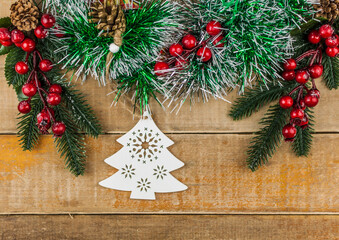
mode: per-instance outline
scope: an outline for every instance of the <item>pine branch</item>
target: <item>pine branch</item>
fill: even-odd
[[[5,55],[9,53],[13,48],[13,46],[11,46],[7,47],[2,45],[1,47],[0,45],[0,56],[3,55]]]
[[[20,61],[23,61],[25,57],[25,52],[20,48],[13,48],[8,54],[6,58],[5,65],[5,75],[8,85],[11,86],[11,85],[15,88],[23,85],[27,79],[29,74],[21,75],[16,73],[15,68],[16,63]]]
[[[339,85],[339,59],[338,57],[334,58],[332,58],[324,54],[323,58],[323,62],[322,62],[324,67],[323,80],[325,83],[325,84],[330,90],[334,89],[338,89]]]
[[[308,128],[304,129],[298,126],[296,127],[297,129],[297,134],[295,138],[295,140],[292,145],[292,148],[296,155],[299,157],[308,155],[311,149],[312,141],[314,129],[312,127],[314,123],[314,118],[313,113],[308,107],[305,111],[307,114],[309,118],[309,124]]]
[[[277,105],[271,106],[265,116],[260,123],[263,127],[260,131],[256,132],[248,151],[248,156],[247,163],[249,168],[253,171],[257,170],[259,166],[267,163],[269,158],[274,154],[276,148],[277,148],[281,141],[282,136],[281,131],[283,127],[286,123],[286,119],[288,118],[288,110],[282,109],[278,103]]]
[[[64,135],[60,138],[55,138],[54,142],[55,142],[57,148],[59,153],[60,153],[61,157],[64,157],[66,166],[75,176],[83,175],[85,170],[85,161],[86,156],[85,153],[84,140],[85,140],[84,136],[78,133],[76,125],[72,119],[70,113],[66,107],[62,105],[60,105],[55,108],[55,112],[57,121],[63,121],[67,127]]]
[[[86,132],[89,135],[93,137],[98,137],[98,135],[102,133],[101,127],[99,122],[97,118],[96,118],[92,109],[86,101],[84,95],[80,91],[68,86],[68,87],[63,86],[63,91],[62,95],[66,103],[66,106],[70,111],[74,117],[73,118],[75,123],[81,130]]]
[[[268,89],[263,90],[261,86],[258,85],[254,88],[247,91],[244,95],[237,99],[235,103],[234,103],[230,112],[230,116],[235,120],[239,120],[246,117],[250,117],[254,112],[256,112],[265,105],[277,100],[282,96],[292,90],[296,84],[293,82],[284,82],[284,86],[277,85],[272,83],[268,84]]]
[[[37,126],[36,125],[37,120],[36,119],[38,113],[42,110],[43,106],[42,102],[40,100],[36,98],[31,100],[31,104],[32,108],[30,113],[19,116],[18,118],[20,121],[18,124],[18,134],[20,138],[20,144],[25,152],[25,150],[27,150],[31,151],[37,144],[39,139],[39,130]]]

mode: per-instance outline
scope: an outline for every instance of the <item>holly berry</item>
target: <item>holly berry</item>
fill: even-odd
[[[223,41],[223,36],[219,35],[221,36],[219,36],[213,41],[213,45],[218,48],[223,48],[225,44],[223,43],[218,44],[222,39]]]
[[[3,41],[7,41],[11,39],[11,35],[10,31],[6,28],[0,28],[0,40]]]
[[[61,86],[57,84],[54,84],[50,86],[49,91],[50,93],[54,93],[61,94],[62,92],[62,88]]]
[[[166,70],[170,69],[169,68],[169,65],[165,62],[157,62],[154,67],[154,71],[157,76],[161,76],[165,74],[166,74]]]
[[[320,91],[317,89],[312,89],[307,93],[311,95],[312,96],[316,96],[319,100],[320,98]]]
[[[44,120],[46,123],[50,122],[50,115],[44,108],[37,116],[37,120],[38,124],[41,124]]]
[[[178,44],[174,44],[170,46],[169,51],[171,55],[175,57],[180,56],[183,52],[184,51],[182,45]]]
[[[65,35],[61,30],[59,26],[57,26],[53,29],[55,29],[54,34],[56,37],[61,38],[65,36]]]
[[[21,43],[21,48],[26,52],[31,52],[35,49],[36,43],[35,45],[35,41],[31,40],[33,39],[27,38]]]
[[[307,94],[304,98],[306,106],[310,107],[314,107],[318,104],[319,100],[318,97],[314,96],[310,95],[312,94]]]
[[[307,116],[305,115],[302,120],[298,123],[298,126],[302,127],[304,129],[308,126],[309,120]]]
[[[288,96],[283,96],[282,98],[281,96],[279,103],[282,108],[287,109],[293,106],[293,102],[294,104],[292,97]]]
[[[53,69],[53,65],[51,61],[47,59],[44,59],[40,61],[39,66],[40,70],[44,72],[48,72],[52,70]]]
[[[31,110],[31,108],[30,101],[26,100],[22,101],[18,104],[18,111],[23,114],[26,114],[30,112]]]
[[[311,66],[308,69],[309,75],[310,73],[311,78],[315,78],[313,79],[321,77],[323,73],[323,66],[319,64],[315,64]]]
[[[25,62],[21,61],[17,63],[16,63],[15,67],[15,71],[19,74],[23,74],[22,75],[27,73],[29,71],[29,67],[28,66]]]
[[[287,59],[286,61],[285,59],[284,68],[286,70],[295,70],[297,68],[297,64],[296,60],[292,59]]]
[[[287,70],[288,71],[284,71],[282,74],[282,76],[286,81],[290,81],[294,80],[296,75],[294,70]]]
[[[46,28],[52,28],[55,24],[56,20],[55,20],[54,16],[53,16],[50,14],[43,14],[41,18],[41,21],[42,25]]]
[[[27,84],[24,84],[22,88],[22,92],[25,96],[32,97],[36,94],[37,90],[37,88],[34,84],[30,83],[25,83]]]
[[[183,47],[186,49],[193,49],[197,44],[197,39],[195,38],[196,37],[190,34],[189,34],[185,36],[184,36],[182,40]]]
[[[296,135],[297,131],[297,129],[293,126],[291,124],[287,124],[282,130],[282,133],[286,141],[292,141]]]
[[[199,48],[197,52],[197,56],[201,59],[202,62],[206,62],[210,60],[212,57],[212,53],[210,49],[206,47],[203,47]]]
[[[332,36],[328,38],[325,40],[325,44],[329,47],[338,47],[339,43],[339,39],[338,35],[332,35]]]
[[[53,131],[55,137],[60,137],[65,133],[66,129],[66,127],[64,123],[62,122],[55,122],[52,127],[52,131]]]
[[[185,59],[178,59],[175,63],[175,67],[179,70],[183,70],[188,63]]]
[[[310,73],[309,75],[308,71],[304,70],[298,70],[296,73],[296,81],[301,84],[303,84],[307,83],[310,77]]]
[[[40,39],[43,39],[47,37],[48,33],[47,29],[41,25],[39,25],[34,31],[35,36]]]
[[[16,47],[17,46],[19,48],[21,48],[21,43],[14,43]]]
[[[12,45],[13,43],[11,40],[3,41],[2,40],[0,41],[1,45],[2,45],[6,47],[8,47]]]
[[[298,108],[294,108],[290,113],[290,117],[293,119],[302,119],[304,116],[304,111],[302,109]]]
[[[321,37],[326,39],[327,38],[331,37],[333,35],[334,31],[334,30],[331,25],[327,24],[323,25],[322,25],[319,30],[319,33]]]
[[[326,50],[326,54],[330,57],[336,57],[339,52],[339,48],[337,47],[327,47]]]
[[[47,97],[47,101],[51,106],[55,106],[60,104],[61,100],[61,98],[60,94],[56,93],[49,93]]]
[[[11,34],[11,41],[14,43],[22,43],[25,38],[25,36],[23,32],[17,29],[16,29],[12,31]]]
[[[306,108],[305,100],[303,99],[302,98],[299,102],[299,105],[302,110],[305,110]]]
[[[209,22],[206,27],[206,30],[209,35],[214,36],[218,35],[221,31],[222,26],[221,25],[219,22],[213,20]]]
[[[321,37],[318,31],[317,30],[313,30],[309,33],[308,38],[309,42],[313,44],[317,44],[321,41]]]

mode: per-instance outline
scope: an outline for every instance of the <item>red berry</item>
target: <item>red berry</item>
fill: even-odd
[[[287,70],[295,70],[297,68],[297,64],[296,60],[292,59],[287,59],[286,61],[285,59],[284,65],[284,69]]]
[[[307,93],[310,94],[312,96],[314,96],[318,98],[319,100],[320,98],[320,91],[317,89],[312,89]]]
[[[319,33],[321,37],[326,39],[327,38],[331,37],[333,35],[334,31],[334,30],[331,25],[327,24],[323,25],[322,25],[319,30]]]
[[[298,126],[302,127],[304,129],[308,126],[309,120],[307,116],[305,115],[302,120],[298,123]]]
[[[185,59],[178,59],[175,63],[175,67],[179,70],[183,70],[186,66],[187,68],[188,63]]]
[[[326,54],[330,57],[336,57],[339,52],[339,48],[337,47],[327,47],[326,50]]]
[[[310,74],[311,78],[315,78],[313,79],[321,77],[323,73],[323,66],[319,64],[315,64],[311,66],[310,66],[308,70],[309,74]]]
[[[214,36],[218,35],[221,31],[222,26],[221,25],[219,22],[213,20],[209,22],[206,27],[206,30],[209,35]]]
[[[56,93],[49,93],[47,97],[47,101],[50,105],[54,106],[59,105],[61,101],[61,97],[60,94]]]
[[[290,81],[294,80],[296,75],[295,76],[295,71],[293,70],[286,70],[288,71],[284,71],[282,74],[282,76],[286,81]]]
[[[0,41],[1,45],[2,45],[6,47],[8,47],[12,45],[13,43],[11,40],[3,41],[2,40]]]
[[[22,88],[22,92],[25,96],[32,97],[36,94],[37,90],[37,88],[34,84],[30,83],[25,83],[27,84],[24,84]]]
[[[210,60],[212,57],[212,53],[210,49],[206,47],[203,47],[199,48],[197,52],[197,56],[201,59],[202,62],[206,62]]]
[[[183,52],[183,47],[179,44],[174,44],[170,46],[169,51],[171,55],[175,57],[180,56]]]
[[[290,117],[293,119],[302,119],[304,116],[304,112],[303,110],[298,108],[294,108],[290,113]]]
[[[169,69],[169,65],[165,62],[157,62],[155,65],[154,69],[155,73],[157,76],[161,76],[167,73],[166,69],[167,70]]]
[[[43,14],[41,18],[41,21],[42,25],[46,28],[52,28],[55,24],[56,20],[55,20],[54,16],[53,16],[50,14]]]
[[[197,44],[197,38],[196,40],[195,36],[189,34],[185,36],[184,36],[182,40],[182,43],[185,49],[193,49]]]
[[[329,47],[337,47],[339,44],[339,39],[338,35],[333,35],[325,40],[325,44]]]
[[[55,137],[61,137],[64,133],[66,131],[66,127],[64,123],[60,122],[55,122],[52,127],[52,131],[53,131]]]
[[[50,122],[50,120],[51,118],[49,113],[44,109],[37,115],[37,120],[38,124],[41,124],[44,120],[46,123]]]
[[[321,41],[321,37],[318,31],[317,30],[313,30],[309,33],[308,38],[309,42],[313,44],[317,44]]]
[[[48,32],[46,28],[45,28],[41,25],[39,25],[34,31],[35,36],[40,39],[43,39],[47,37],[48,36]]]
[[[7,41],[11,39],[11,35],[10,31],[6,28],[0,28],[0,41]]]
[[[303,70],[298,70],[296,73],[296,81],[301,84],[303,84],[307,83],[310,77],[309,73],[307,72],[309,71]]]
[[[318,97],[310,95],[311,94],[307,94],[304,98],[306,106],[309,107],[314,107],[318,104],[319,100]]]
[[[31,52],[35,49],[36,43],[35,45],[35,41],[31,40],[33,39],[27,38],[21,43],[21,48],[26,52]]]
[[[54,84],[50,86],[49,91],[50,93],[54,93],[61,94],[62,92],[62,88],[61,86],[57,84]]]
[[[51,61],[47,59],[44,59],[40,61],[39,66],[40,70],[44,72],[48,72],[52,70],[53,69],[53,65]]]
[[[27,100],[23,100],[25,101],[21,101],[18,105],[18,111],[23,114],[26,114],[30,112],[31,110],[31,106],[29,101]]]
[[[223,40],[223,36],[219,35],[221,36],[219,36],[213,41],[213,45],[218,48],[223,48],[225,44],[223,43],[218,43]]]
[[[25,36],[23,32],[17,29],[16,29],[12,31],[11,34],[11,41],[14,43],[19,43],[23,42],[23,41],[25,38]]]
[[[302,99],[299,101],[299,105],[302,110],[305,110],[306,109],[306,105],[304,99]]]
[[[22,74],[22,75],[27,73],[29,69],[28,65],[25,62],[22,61],[18,62],[15,66],[15,70],[18,74]]]
[[[283,128],[282,133],[286,141],[291,141],[296,136],[297,130],[295,127],[290,124],[288,124]]]
[[[281,107],[285,109],[287,109],[293,106],[293,102],[294,104],[292,97],[288,96],[284,96],[282,97],[281,97],[279,102]]]
[[[21,43],[15,43],[15,46],[19,47],[20,49],[21,47]]]

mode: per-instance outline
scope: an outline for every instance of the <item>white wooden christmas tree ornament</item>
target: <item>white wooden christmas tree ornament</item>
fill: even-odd
[[[146,112],[134,128],[117,140],[124,147],[115,154],[105,160],[106,163],[119,170],[115,174],[99,183],[101,186],[117,190],[127,191],[131,191],[130,199],[136,199],[155,200],[155,192],[162,193],[185,191],[188,187],[180,182],[169,173],[182,167],[185,164],[175,157],[167,148],[174,144],[166,135],[161,132],[152,119],[148,111]]]

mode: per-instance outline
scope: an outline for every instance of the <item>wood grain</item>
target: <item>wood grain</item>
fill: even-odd
[[[113,154],[122,147],[115,141],[119,135],[108,135],[102,136],[97,140],[88,139],[88,158],[87,171],[84,177],[75,178],[66,170],[54,149],[51,137],[43,137],[40,146],[30,153],[23,153],[18,145],[16,136],[0,136],[0,187],[1,191],[0,200],[0,213],[141,213],[145,212],[160,213],[237,213],[241,212],[256,213],[298,212],[302,213],[323,212],[339,212],[339,200],[338,177],[339,173],[338,162],[339,149],[337,146],[339,135],[325,134],[316,134],[314,141],[314,149],[308,158],[296,158],[289,148],[289,144],[283,144],[279,151],[271,161],[268,167],[264,167],[254,173],[250,172],[245,165],[245,155],[244,150],[250,140],[250,135],[224,134],[172,134],[168,136],[176,142],[169,150],[187,165],[171,173],[190,188],[185,192],[165,194],[156,194],[157,200],[151,201],[129,200],[130,192],[117,191],[100,187],[98,182],[114,174],[117,170],[104,163],[104,159]]]
[[[191,106],[186,102],[178,114],[170,112],[171,108],[165,111],[153,100],[151,104],[154,119],[159,127],[166,133],[179,132],[183,133],[192,132],[208,132],[206,133],[216,132],[221,133],[228,132],[232,133],[257,131],[259,128],[258,122],[265,112],[266,109],[255,114],[250,118],[240,121],[234,122],[228,115],[232,104],[219,100],[212,100],[207,103],[197,103]],[[82,85],[78,81],[79,88],[87,97],[88,103],[92,106],[106,133],[120,133],[128,131],[135,125],[138,120],[138,114],[133,121],[132,106],[130,101],[127,97],[122,99],[116,106],[110,107],[114,98],[114,94],[106,95],[113,91],[110,86],[103,87],[99,87],[97,82],[93,79],[89,79]],[[339,124],[338,117],[339,101],[334,101],[339,98],[339,91],[330,91],[325,88],[323,84],[320,84],[320,90],[322,94],[321,100],[319,104],[315,109],[316,124],[315,129],[318,132],[339,132]],[[7,114],[0,114],[0,133],[16,133],[16,117],[18,113],[17,108],[18,102],[14,90],[7,86],[3,73],[0,76],[0,89],[4,89],[0,95],[1,113]],[[232,103],[238,96],[236,90],[228,98]],[[3,72],[4,57],[0,57],[0,72]]]
[[[79,215],[71,216],[65,215],[43,216],[0,216],[0,238],[4,240],[37,239],[51,240],[52,239],[79,239],[84,240],[103,239],[165,239],[169,240],[174,239],[211,239],[215,240],[222,239],[264,240],[291,240],[295,239],[306,240],[328,240],[339,239],[339,216],[318,215],[302,216],[290,216],[278,215],[274,216],[246,215],[225,216],[193,215],[189,216],[185,215],[152,215],[93,215],[89,216]]]

